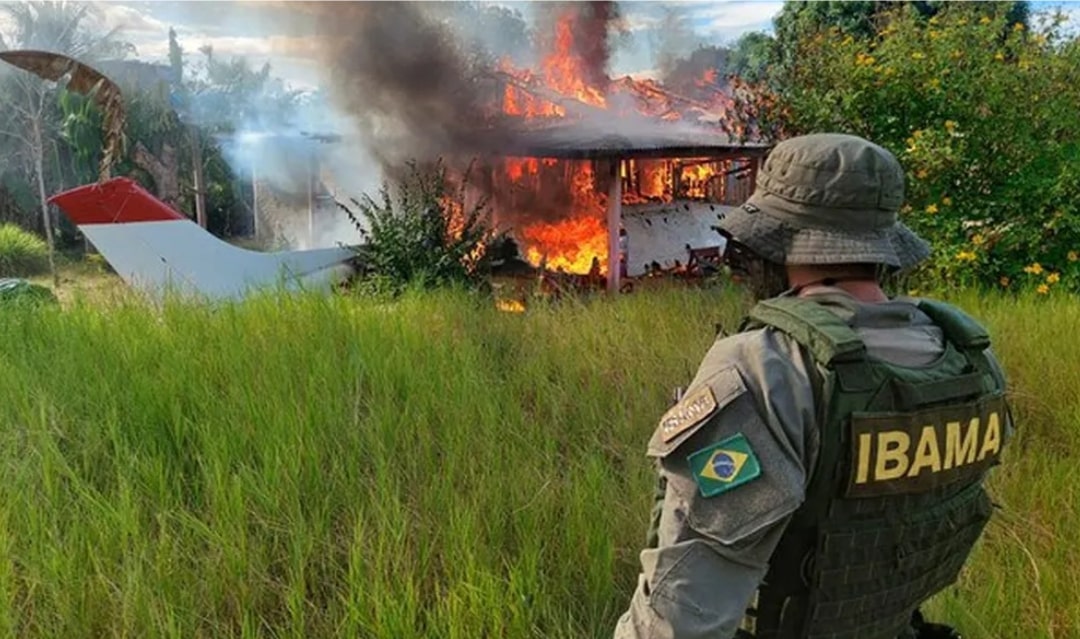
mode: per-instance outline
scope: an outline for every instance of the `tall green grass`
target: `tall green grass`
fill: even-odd
[[[0,635],[14,637],[546,637],[608,637],[633,588],[649,512],[653,475],[643,448],[675,385],[686,384],[713,338],[717,321],[733,329],[740,305],[716,291],[671,290],[532,309],[523,315],[501,313],[460,293],[433,293],[384,304],[326,296],[266,297],[217,308],[172,304],[157,309],[129,302],[0,314]],[[933,612],[958,624],[968,637],[1065,637],[1080,625],[1076,543],[1078,490],[1071,474],[1080,414],[1080,366],[1069,358],[1079,350],[1080,303],[968,297],[961,301],[990,322],[1014,383],[1020,434],[993,484],[1003,509],[958,586],[934,602]]]

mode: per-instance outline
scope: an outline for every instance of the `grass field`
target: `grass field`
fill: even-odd
[[[216,309],[175,304],[156,309],[123,299],[106,304],[66,295],[63,309],[0,314],[0,633],[10,637],[271,637],[608,638],[631,593],[649,513],[653,474],[643,448],[674,387],[688,381],[720,322],[733,329],[740,306],[716,291],[668,290],[506,314],[454,293],[411,296],[393,304],[329,297],[264,298]],[[1080,637],[1080,488],[1074,474],[1080,449],[1080,300],[1010,299],[963,293],[953,298],[989,324],[1012,382],[1019,432],[992,484],[1000,510],[958,586],[933,602],[930,613],[958,625],[969,638]]]

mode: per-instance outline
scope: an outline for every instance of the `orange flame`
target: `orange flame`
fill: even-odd
[[[716,68],[709,68],[704,71],[701,77],[695,80],[695,85],[702,88],[716,85],[719,74]]]
[[[569,273],[586,274],[598,269],[602,273],[607,271],[607,235],[605,225],[601,219],[594,217],[574,217],[554,223],[537,223],[525,228],[523,233],[526,244],[525,249],[525,258],[535,266],[543,265],[552,270],[561,269]]]
[[[526,309],[525,304],[519,300],[509,299],[504,300],[496,300],[496,307],[499,311],[514,313],[524,313]]]
[[[543,59],[542,66],[545,81],[548,85],[563,94],[572,96],[585,103],[602,108],[606,107],[606,100],[600,89],[588,85],[585,80],[585,70],[582,60],[573,54],[573,15],[568,13],[558,20],[556,24],[555,50]]]
[[[735,102],[719,88],[719,71],[707,68],[693,83],[702,90],[690,97],[674,95],[654,80],[624,77],[599,87],[590,82],[585,62],[575,52],[574,16],[569,12],[557,19],[551,49],[542,59],[536,71],[517,69],[505,58],[499,66],[507,77],[502,93],[502,113],[528,120],[571,117],[571,98],[598,109],[611,109],[611,117],[618,117],[623,109],[636,110],[643,115],[662,120],[678,120],[693,113],[717,119],[729,126]],[[539,217],[533,203],[551,202],[542,191],[551,188],[569,188],[571,199],[567,214],[530,224],[517,223],[517,236],[524,257],[534,265],[580,274],[606,272],[609,262],[605,208],[607,195],[596,192],[592,163],[530,158],[507,158],[495,176],[496,189],[514,187],[513,195],[507,199],[515,206],[527,206],[528,210],[504,211],[499,215],[518,219]],[[642,160],[625,162],[620,173],[625,203],[668,201],[678,198],[709,198],[723,195],[725,162]],[[620,113],[611,108],[607,97],[617,94],[631,98],[618,101]]]

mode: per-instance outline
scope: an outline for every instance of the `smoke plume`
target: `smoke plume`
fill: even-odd
[[[495,60],[463,46],[448,21],[438,19],[436,10],[421,3],[397,2],[393,3],[303,3],[307,12],[316,14],[320,32],[321,52],[331,93],[340,108],[352,116],[373,154],[387,170],[410,158],[432,158],[449,153],[465,153],[495,147],[512,139],[513,130],[502,128],[500,119],[491,117],[501,98],[490,74]],[[615,2],[559,2],[536,4],[538,37],[522,44],[535,50],[521,57],[538,59],[558,45],[557,38],[569,37],[573,55],[580,59],[592,87],[605,88],[611,52],[607,36],[619,15]],[[570,33],[560,33],[555,24],[570,17]]]
[[[341,108],[353,118],[374,155],[386,166],[394,166],[411,157],[433,157],[454,148],[468,148],[482,125],[483,108],[476,70],[447,27],[430,19],[418,3],[320,3],[306,8],[317,13],[329,92]]]

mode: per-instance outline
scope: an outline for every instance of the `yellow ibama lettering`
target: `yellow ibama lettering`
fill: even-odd
[[[947,469],[974,462],[980,427],[980,419],[976,417],[970,420],[967,430],[963,434],[963,439],[961,439],[961,422],[949,422],[947,426],[944,468]]]
[[[981,449],[978,456],[978,460],[982,460],[989,454],[997,454],[1000,449],[1000,442],[1001,438],[999,416],[997,412],[992,412],[989,416]]]
[[[878,433],[877,462],[875,470],[875,480],[888,480],[902,477],[907,470],[908,464],[907,452],[910,447],[910,438],[908,434],[901,431],[885,431]]]
[[[861,433],[859,437],[858,466],[857,465],[856,483],[867,483],[869,475],[872,436],[868,433]]]
[[[939,472],[941,468],[941,460],[937,438],[937,433],[934,427],[928,425],[923,427],[916,449],[914,459],[908,473],[908,477],[915,477],[925,468],[929,467],[932,472]]]

